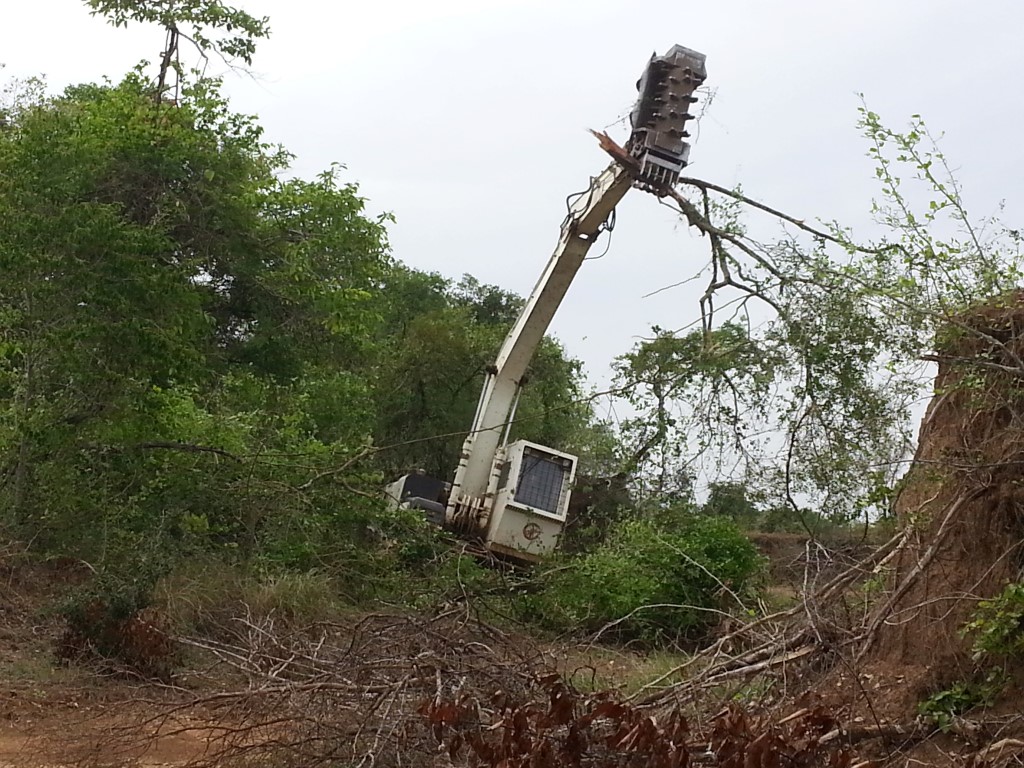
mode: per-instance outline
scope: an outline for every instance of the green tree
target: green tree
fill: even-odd
[[[725,461],[728,451],[743,445],[745,438],[743,422],[749,415],[763,414],[769,406],[772,382],[780,360],[749,334],[748,328],[734,321],[716,328],[678,336],[655,327],[653,338],[642,342],[615,362],[615,384],[638,415],[623,424],[623,436],[631,453],[630,468],[636,474],[646,499],[671,505],[693,501],[693,475],[689,464],[705,454],[715,461]]]
[[[701,514],[711,517],[723,517],[731,520],[743,529],[750,530],[757,528],[762,516],[762,511],[756,500],[751,498],[749,490],[744,484],[738,482],[722,481],[709,484],[707,497],[700,509]]]
[[[700,329],[680,335],[658,331],[617,364],[619,382],[639,416],[626,424],[624,437],[641,462],[641,478],[649,492],[662,493],[682,468],[714,481],[742,481],[775,512],[787,507],[795,520],[809,510],[812,518],[843,522],[862,515],[885,516],[912,443],[911,409],[929,393],[929,370],[950,334],[980,335],[963,321],[966,308],[1001,297],[1012,301],[1023,272],[1019,233],[993,218],[972,221],[946,160],[918,115],[903,132],[886,127],[876,114],[864,108],[860,122],[880,185],[880,195],[870,206],[878,227],[874,239],[860,238],[837,223],[813,224],[776,210],[742,193],[701,179],[683,178],[681,190],[669,193],[685,221],[704,236],[709,247],[708,283],[700,304]],[[1014,370],[1024,370],[1005,338],[982,339],[996,346]]]
[[[164,98],[169,88],[173,87],[177,98],[186,73],[181,61],[180,43],[182,39],[191,43],[205,61],[212,52],[228,63],[238,61],[250,66],[258,40],[269,36],[269,18],[256,17],[240,9],[229,6],[219,0],[84,0],[93,15],[103,16],[110,24],[119,27],[127,27],[129,23],[148,23],[160,26],[166,34],[165,47],[161,53],[154,93],[158,102]]]
[[[280,180],[288,155],[264,144],[252,119],[232,113],[210,80],[187,87],[176,107],[157,101],[142,78],[133,74],[118,85],[78,86],[55,98],[38,95],[9,107],[10,124],[0,135],[0,297],[3,307],[0,353],[0,435],[6,516],[40,546],[69,548],[93,560],[185,538],[255,552],[266,541],[319,542],[338,517],[338,484],[306,482],[360,450],[373,428],[371,385],[358,373],[370,352],[368,339],[379,321],[372,299],[390,265],[382,223],[365,218],[357,190],[329,172],[312,182]],[[363,503],[350,495],[347,508]]]

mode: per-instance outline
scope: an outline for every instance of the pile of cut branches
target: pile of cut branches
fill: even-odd
[[[729,768],[767,768],[774,766],[849,768],[854,762],[852,753],[842,745],[836,720],[822,707],[804,708],[778,722],[752,716],[735,704],[719,712],[702,735],[694,734],[686,717],[677,709],[660,719],[607,691],[584,696],[570,688],[559,675],[548,675],[537,681],[540,697],[516,703],[502,691],[495,695],[489,707],[474,699],[438,700],[427,703],[422,710],[452,765],[474,765],[483,768],[531,768],[535,766],[566,766],[679,768],[695,763],[710,763]]]
[[[674,768],[700,762],[738,768],[780,765],[848,767],[854,762],[836,718],[820,705],[807,705],[782,719],[752,714],[733,704],[711,717],[690,717],[680,706],[657,713],[613,690],[582,693],[555,670],[554,660],[535,644],[486,625],[465,605],[433,617],[381,614],[367,616],[353,626],[322,624],[296,631],[283,630],[270,618],[238,617],[230,640],[184,639],[186,643],[217,659],[222,685],[225,667],[236,682],[232,690],[197,696],[174,707],[163,706],[158,717],[130,724],[135,733],[200,733],[210,746],[197,766],[250,765],[479,766],[483,768],[525,768],[529,766],[647,766]],[[710,693],[702,703],[710,710],[720,699]]]
[[[198,731],[210,746],[199,766],[262,764],[314,766],[338,765],[430,765],[439,752],[424,707],[430,702],[491,698],[498,690],[514,701],[528,698],[538,679],[551,672],[542,650],[523,638],[514,637],[475,619],[464,605],[431,617],[397,614],[372,614],[353,624],[321,623],[299,629],[286,628],[271,617],[237,616],[220,636],[228,639],[184,638],[180,641],[216,661],[206,673],[218,693],[194,696],[173,707],[163,707],[160,716],[130,726],[137,734],[158,731],[164,735]]]

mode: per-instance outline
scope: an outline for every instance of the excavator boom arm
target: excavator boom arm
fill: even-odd
[[[472,428],[464,444],[452,491],[453,502],[457,495],[478,499],[486,495],[494,457],[498,448],[523,376],[586,255],[611,213],[633,183],[633,179],[628,170],[618,163],[614,163],[593,180],[588,190],[574,202],[562,226],[560,240],[521,313],[499,352],[495,365],[488,374]]]

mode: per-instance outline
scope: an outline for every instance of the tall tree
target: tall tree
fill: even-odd
[[[158,101],[167,97],[169,90],[175,98],[179,95],[186,71],[181,58],[181,44],[183,40],[190,44],[205,62],[211,54],[216,54],[229,64],[240,62],[244,65],[251,65],[257,42],[270,35],[269,18],[255,16],[217,0],[83,0],[95,15],[103,16],[110,23],[118,27],[126,27],[130,23],[148,23],[157,25],[165,31],[166,39],[160,58],[155,83],[155,96]]]
[[[288,155],[263,143],[255,122],[231,112],[212,80],[187,86],[175,107],[155,98],[145,79],[134,74],[118,85],[78,86],[57,97],[37,97],[10,107],[10,126],[0,133],[0,294],[4,308],[0,355],[0,392],[5,508],[43,544],[61,539],[100,554],[109,550],[109,536],[179,535],[198,522],[220,540],[254,546],[270,517],[287,527],[333,514],[330,493],[314,499],[294,490],[335,457],[359,449],[373,429],[368,384],[360,374],[377,317],[372,300],[390,263],[382,223],[365,217],[358,191],[329,171],[313,182],[280,180]],[[300,460],[260,458],[283,452]]]

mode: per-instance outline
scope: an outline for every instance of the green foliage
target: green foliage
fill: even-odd
[[[918,704],[918,713],[943,731],[947,731],[957,717],[975,708],[982,706],[991,706],[1005,685],[1005,677],[999,673],[994,672],[977,681],[957,682],[950,687],[934,693]]]
[[[769,496],[752,484],[731,480],[711,481],[707,487],[707,495],[701,505],[694,505],[699,514],[710,517],[723,517],[732,521],[742,529],[747,531],[805,533],[815,537],[838,531],[844,527],[844,523],[826,519],[813,509],[795,508],[788,502],[772,502]]]
[[[91,606],[97,603],[102,604],[105,616],[111,623],[122,622],[151,605],[153,588],[167,566],[165,560],[159,556],[146,558],[132,557],[131,568],[106,569],[99,571],[84,585],[75,589],[61,603],[59,610],[73,628],[87,631],[88,627],[84,626],[85,617]]]
[[[256,17],[216,0],[84,0],[93,15],[105,16],[110,24],[124,28],[131,22],[154,23],[168,30],[178,30],[189,37],[202,53],[214,51],[229,59],[238,59],[251,65],[257,39],[269,36],[269,19]]]
[[[807,533],[819,537],[832,530],[840,529],[844,527],[842,523],[826,519],[821,514],[814,510],[802,508],[795,512],[789,504],[776,504],[762,512],[756,524],[756,530],[767,533]]]
[[[617,362],[617,382],[638,415],[624,425],[623,433],[646,496],[679,498],[688,475],[730,482],[740,479],[775,513],[804,506],[803,519],[838,522],[889,515],[896,484],[911,447],[913,406],[929,395],[933,377],[922,360],[943,359],[950,336],[982,336],[991,347],[1002,342],[963,325],[964,310],[997,297],[1016,298],[1024,264],[1019,232],[993,217],[972,220],[947,160],[917,114],[902,132],[886,126],[878,115],[864,107],[859,120],[881,188],[870,208],[882,236],[862,241],[845,226],[783,215],[737,191],[692,179],[676,201],[686,222],[708,237],[709,261],[699,329],[667,332],[660,329]],[[963,363],[962,387],[976,386],[981,378],[954,355],[949,362]],[[774,513],[775,526],[793,523]]]
[[[508,585],[500,571],[472,556],[465,554],[460,547],[449,542],[449,550],[436,553],[432,562],[410,574],[402,593],[411,604],[425,610],[435,609],[449,601],[466,600],[483,609],[498,607],[501,612],[509,602],[514,607],[518,597],[509,593]],[[488,597],[492,593],[498,595],[495,600],[489,602]]]
[[[1024,584],[1017,582],[1009,584],[996,596],[990,600],[981,601],[972,617],[961,630],[962,635],[974,635],[973,652],[976,661],[986,658],[997,659],[1018,658],[1024,651]]]
[[[7,468],[1,494],[7,521],[44,550],[74,553],[100,567],[125,555],[120,539],[149,540],[184,555],[199,549],[308,565],[324,547],[340,540],[353,552],[374,505],[343,485],[369,481],[368,466],[357,461],[373,428],[371,385],[365,375],[370,336],[380,320],[371,300],[390,264],[382,222],[366,219],[357,189],[331,171],[313,182],[280,180],[287,156],[261,142],[259,128],[251,119],[231,112],[211,81],[190,87],[176,108],[156,103],[138,76],[115,85],[73,87],[61,96],[24,101],[11,111],[12,129],[0,134],[0,298],[6,309],[0,334],[0,464]],[[329,472],[343,464],[352,468],[343,478]]]
[[[543,623],[557,628],[596,631],[607,627],[611,637],[637,639],[650,643],[664,641],[684,642],[697,640],[730,609],[737,607],[736,601],[753,587],[763,564],[754,546],[729,519],[687,515],[680,515],[671,525],[659,525],[649,520],[632,520],[621,525],[600,548],[566,563],[564,568],[555,570],[545,579],[543,595],[531,606]]]
[[[623,438],[633,446],[630,471],[635,472],[644,487],[643,495],[656,497],[667,503],[690,500],[693,479],[685,464],[694,454],[702,452],[713,442],[741,441],[739,402],[732,395],[740,387],[751,399],[751,407],[762,410],[767,407],[773,373],[779,362],[752,337],[746,328],[737,323],[725,323],[719,328],[707,331],[696,331],[680,336],[655,327],[653,339],[639,343],[634,350],[615,361],[616,388],[628,393],[625,398],[641,415],[623,423]],[[703,409],[699,425],[691,421],[687,403],[714,402],[718,407]]]
[[[209,637],[229,636],[237,630],[236,617],[248,614],[255,619],[272,618],[278,625],[296,629],[301,629],[317,622],[335,619],[345,608],[337,579],[321,568],[302,571],[275,569],[258,570],[241,568],[207,556],[182,562],[157,582],[153,591],[152,604],[162,612],[175,632],[186,635],[198,634]]]
[[[730,519],[743,529],[750,530],[757,527],[762,514],[756,500],[751,498],[747,487],[740,483],[732,482],[715,482],[710,484],[707,498],[701,507],[701,514],[711,517],[724,517]]]
[[[65,622],[65,632],[58,645],[58,655],[70,660],[86,659],[117,663],[136,673],[168,681],[178,658],[177,648],[159,615],[148,610],[151,606],[153,587],[167,566],[167,558],[157,551],[140,555],[141,550],[127,563],[118,563],[118,567],[101,569],[85,586],[77,588],[58,605],[57,610]]]
[[[396,265],[389,257],[384,218],[368,219],[359,193],[336,166],[311,181],[286,179],[288,154],[264,143],[254,119],[232,112],[213,81],[203,80],[184,88],[175,104],[163,103],[135,73],[118,84],[76,86],[54,98],[32,89],[8,110],[9,127],[0,138],[0,416],[1,522],[43,552],[84,558],[102,575],[64,609],[71,635],[103,655],[129,657],[119,632],[151,603],[157,576],[190,562],[215,562],[247,576],[214,582],[205,596],[190,582],[197,623],[242,603],[296,623],[332,606],[382,599],[419,603],[487,583],[490,577],[468,559],[442,556],[452,545],[415,512],[385,512],[377,496],[384,472],[418,465],[449,476],[477,397],[481,371],[492,361],[522,299],[467,277],[458,284]],[[516,428],[534,439],[566,447],[589,438],[590,410],[579,401],[580,365],[548,340],[536,357]],[[159,573],[138,567],[140,551],[160,560]],[[393,451],[376,451],[375,445],[404,444]]]
[[[947,731],[955,717],[968,711],[981,703],[982,698],[977,690],[973,686],[961,682],[930,696],[918,704],[918,713],[932,722],[942,730]]]
[[[560,551],[571,554],[591,551],[605,541],[610,532],[622,521],[636,516],[638,511],[630,489],[627,476],[623,473],[607,473],[603,476],[595,476],[579,473],[576,478],[569,505],[567,519],[560,541]]]
[[[1024,583],[1009,583],[994,599],[980,601],[972,617],[961,629],[961,635],[973,637],[973,659],[980,667],[975,679],[965,682],[961,681],[932,695],[919,704],[919,712],[945,731],[955,717],[978,706],[991,706],[1007,683],[1006,672],[992,664],[1018,658],[1024,651]]]

